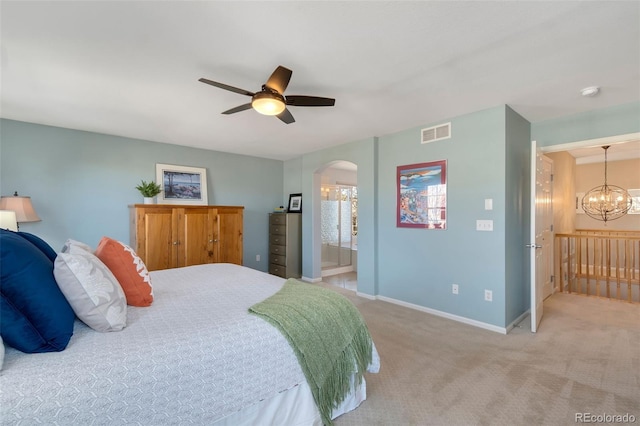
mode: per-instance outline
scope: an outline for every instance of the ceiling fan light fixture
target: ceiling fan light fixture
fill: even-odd
[[[592,86],[584,88],[580,91],[582,95],[583,96],[588,97],[592,97],[596,96],[599,92],[600,91],[600,87],[596,86]]]
[[[266,115],[277,115],[283,112],[286,107],[284,99],[282,96],[276,93],[260,92],[255,94],[252,98],[251,104],[254,109],[261,114]]]

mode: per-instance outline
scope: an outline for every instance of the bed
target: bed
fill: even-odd
[[[126,327],[116,332],[98,332],[76,319],[73,328],[73,334],[65,350],[58,352],[26,354],[7,346],[0,376],[0,416],[2,424],[122,424],[309,425],[320,425],[322,421],[307,381],[294,352],[279,330],[248,310],[251,306],[272,296],[282,288],[285,280],[246,267],[230,264],[210,264],[150,272],[154,303],[147,307],[127,306]],[[331,414],[332,418],[354,409],[366,398],[366,380],[359,383],[352,374],[348,396]],[[379,357],[373,345],[368,372],[378,372]]]

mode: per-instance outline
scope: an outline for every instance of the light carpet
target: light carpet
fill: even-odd
[[[636,424],[640,424],[640,305],[574,295],[556,294],[545,301],[543,319],[538,333],[530,333],[529,316],[508,334],[504,335],[381,301],[374,301],[358,297],[352,292],[322,283],[350,298],[364,316],[381,358],[380,374],[366,374],[368,399],[357,409],[338,418],[335,426],[404,425],[576,425],[576,416],[633,415]]]

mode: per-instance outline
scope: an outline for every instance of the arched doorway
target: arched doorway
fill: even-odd
[[[339,161],[331,163],[320,172],[320,236],[322,273],[323,277],[357,271],[357,234],[358,230],[357,207],[357,166],[353,163],[345,161]]]

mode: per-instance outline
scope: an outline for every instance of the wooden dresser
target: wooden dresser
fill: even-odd
[[[269,273],[275,275],[285,278],[297,278],[301,277],[302,271],[302,246],[301,242],[302,238],[301,219],[302,215],[299,213],[271,213],[269,216]]]
[[[137,204],[130,207],[130,244],[143,261],[149,271],[208,263],[232,263],[243,265],[243,206],[206,206],[151,204]]]

